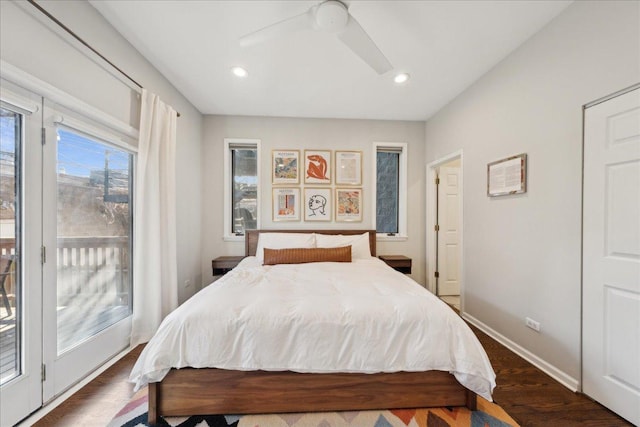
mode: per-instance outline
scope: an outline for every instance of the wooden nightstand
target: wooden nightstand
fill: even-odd
[[[378,257],[388,265],[398,271],[405,274],[411,274],[412,264],[412,259],[402,255],[381,255]]]
[[[245,256],[221,256],[212,260],[212,271],[214,276],[220,275],[224,275],[235,267]]]

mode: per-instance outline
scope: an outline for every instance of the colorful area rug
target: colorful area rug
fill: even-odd
[[[501,407],[478,397],[478,411],[470,411],[466,408],[438,408],[336,412],[254,415],[221,415],[162,418],[157,426],[184,427],[350,427],[509,427],[518,425]],[[128,427],[147,426],[147,387],[137,393],[132,399],[115,417],[107,427]]]

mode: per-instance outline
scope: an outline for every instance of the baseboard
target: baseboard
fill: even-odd
[[[62,394],[46,404],[18,424],[20,426],[31,426],[48,414],[83,387],[92,381],[114,364],[128,354],[134,347],[129,347],[114,356],[86,377]]]
[[[572,391],[576,393],[579,389],[579,381],[529,351],[506,337],[472,316],[466,313],[461,313],[461,317],[506,347],[513,352],[526,360]]]

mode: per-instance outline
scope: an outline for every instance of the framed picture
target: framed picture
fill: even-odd
[[[331,221],[332,205],[332,190],[329,188],[305,188],[304,191],[305,215],[305,221]]]
[[[274,150],[272,153],[272,184],[299,184],[299,150]]]
[[[273,221],[300,221],[300,188],[273,188],[273,198],[272,202],[273,206]]]
[[[331,151],[313,150],[305,150],[304,153],[305,175],[304,182],[307,184],[331,184]]]
[[[522,193],[526,192],[526,177],[527,155],[523,153],[493,162],[487,165],[487,195],[491,197]]]
[[[362,152],[358,151],[336,151],[335,154],[335,174],[336,180],[335,178],[336,185],[362,185]]]
[[[335,202],[336,207],[335,214],[336,221],[362,221],[362,203],[363,201],[361,188],[335,188],[336,193]]]

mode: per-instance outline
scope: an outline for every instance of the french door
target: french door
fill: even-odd
[[[4,287],[0,287],[0,350],[2,357],[0,393],[0,425],[12,425],[65,391],[114,355],[128,347],[131,324],[132,297],[131,293],[132,201],[134,156],[125,137],[61,107],[42,100],[32,110],[16,107],[20,102],[2,103],[2,150],[0,160],[1,191],[0,230],[2,241],[0,272],[7,271]],[[3,82],[3,100],[8,93]]]
[[[42,236],[40,199],[42,178],[42,153],[40,139],[42,118],[41,113],[41,98],[15,87],[8,91],[9,83],[0,81],[0,165],[0,373],[0,426],[11,426],[42,405],[42,305],[41,240]]]
[[[71,386],[98,366],[128,346],[131,326],[131,274],[132,213],[131,208],[133,154],[122,147],[123,143],[119,137],[59,107],[45,103],[44,114],[45,142],[43,148],[43,237],[46,259],[43,265],[43,286],[44,310],[43,361],[46,371],[43,393],[45,403]]]

